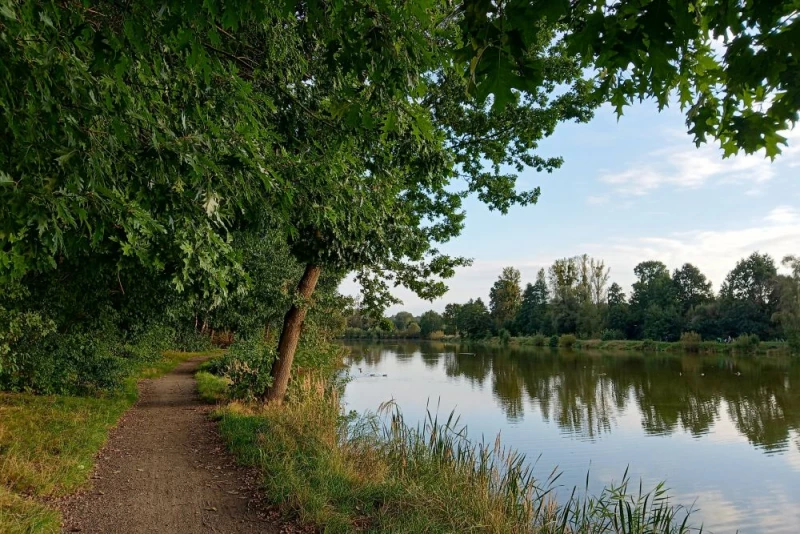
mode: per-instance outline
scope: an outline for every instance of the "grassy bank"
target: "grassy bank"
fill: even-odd
[[[162,359],[140,366],[135,375],[128,379],[122,391],[103,397],[38,396],[28,394],[0,393],[0,532],[12,534],[60,532],[60,518],[58,512],[42,504],[44,498],[70,494],[87,482],[92,470],[95,455],[105,442],[109,431],[137,398],[136,381],[141,378],[154,378],[170,371],[184,360],[208,353],[189,353],[167,352]]]
[[[627,480],[591,498],[579,490],[567,502],[556,503],[550,490],[552,481],[534,481],[526,459],[496,443],[483,446],[470,444],[453,416],[444,422],[431,415],[424,425],[414,429],[405,424],[398,410],[390,405],[381,417],[343,418],[336,392],[307,377],[284,407],[231,403],[216,410],[221,435],[240,461],[262,471],[265,495],[287,514],[327,532],[442,532],[541,533],[592,532],[603,533],[686,532],[686,509],[671,507],[661,486],[646,494],[629,494]]]
[[[563,341],[559,346],[563,348],[568,348],[586,350],[659,352],[684,352],[713,353],[788,354],[790,349],[786,342],[760,342],[756,345],[740,346],[735,343],[722,343],[714,341],[703,341],[690,346],[680,342],[668,342],[648,340],[611,340],[589,339],[575,339],[570,346],[564,347]],[[542,344],[541,338],[533,337],[514,337],[509,341],[509,345],[522,346],[549,346],[549,338]],[[486,344],[501,346],[503,341],[498,338],[485,339]]]
[[[436,343],[492,347],[517,347],[554,348],[582,350],[658,352],[694,352],[706,354],[749,354],[772,355],[787,355],[791,353],[788,343],[775,341],[760,342],[756,345],[738,346],[736,342],[724,343],[713,341],[702,341],[690,347],[680,342],[668,342],[648,340],[618,340],[578,339],[573,336],[560,336],[551,342],[551,337],[539,336],[510,337],[505,341],[498,336],[484,339],[467,339],[449,336],[438,340],[407,340],[413,342],[428,341]],[[370,339],[370,343],[398,343],[397,339]],[[567,342],[560,338],[570,338]]]

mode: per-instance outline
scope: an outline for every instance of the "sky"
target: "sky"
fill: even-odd
[[[684,124],[684,116],[677,107],[658,112],[654,104],[644,103],[626,109],[619,121],[610,106],[600,109],[589,124],[564,123],[536,151],[543,156],[563,156],[563,166],[550,174],[527,170],[520,175],[519,188],[541,187],[541,196],[537,205],[512,208],[506,216],[490,211],[476,199],[466,200],[466,227],[459,237],[438,248],[445,253],[473,258],[472,266],[459,269],[454,278],[448,279],[449,293],[430,303],[399,287],[393,293],[404,302],[387,310],[387,316],[403,310],[418,314],[430,309],[442,311],[446,304],[481,297],[488,304],[489,289],[506,265],[520,269],[523,285],[534,282],[537,271],[552,264],[555,259],[586,253],[604,260],[610,268],[610,281],[619,283],[628,294],[635,279],[632,268],[643,260],[660,260],[672,271],[686,262],[695,264],[712,281],[715,292],[737,261],[755,251],[771,254],[778,262],[787,254],[800,252],[800,126],[787,134],[790,146],[773,162],[761,154],[724,158],[716,143],[696,147]],[[359,286],[348,277],[339,289],[346,294],[357,295]]]

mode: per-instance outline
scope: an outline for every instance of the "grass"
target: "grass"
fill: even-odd
[[[240,462],[260,468],[266,495],[287,514],[329,533],[361,531],[421,533],[425,532],[552,533],[592,532],[597,533],[635,533],[656,532],[668,534],[688,532],[687,510],[670,505],[665,488],[661,485],[649,492],[630,492],[627,478],[593,498],[578,490],[570,498],[556,501],[553,492],[559,476],[555,474],[541,484],[533,478],[528,461],[513,450],[502,448],[499,440],[488,444],[470,444],[454,415],[442,421],[429,412],[427,421],[419,427],[408,427],[396,406],[386,405],[381,416],[357,418],[343,417],[337,395],[318,382],[305,378],[292,400],[281,407],[232,403],[217,410],[221,434]]]
[[[230,380],[224,377],[217,376],[206,371],[198,371],[195,376],[198,392],[202,399],[210,403],[217,403],[225,401],[227,397],[228,388],[230,384]]]
[[[685,352],[687,347],[679,341],[675,342],[668,342],[648,340],[611,340],[589,339],[576,339],[570,347],[576,350],[633,351],[646,352]],[[788,343],[775,341],[761,342],[755,347],[750,348],[746,351],[738,349],[735,343],[721,343],[714,341],[700,341],[692,348],[692,352],[707,353],[753,353],[769,355],[788,354],[789,348]],[[542,347],[542,337],[531,336],[529,337],[512,337],[509,343],[510,346],[530,347]],[[481,345],[502,346],[500,339],[495,337],[491,339],[470,341],[469,342]]]
[[[141,367],[134,376],[127,380],[123,391],[103,397],[40,396],[28,394],[0,393],[0,533],[47,533],[60,531],[60,517],[58,512],[43,505],[40,499],[70,494],[87,482],[93,468],[94,457],[106,441],[109,430],[115,426],[122,415],[137,399],[136,381],[141,378],[154,378],[170,371],[184,360],[205,354],[168,352],[160,361]]]

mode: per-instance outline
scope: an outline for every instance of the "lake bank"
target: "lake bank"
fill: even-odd
[[[428,411],[423,423],[405,419],[397,405],[386,404],[378,415],[342,415],[342,408],[336,390],[307,377],[292,396],[292,400],[283,407],[233,402],[216,410],[221,435],[240,462],[262,471],[265,494],[285,512],[312,527],[332,533],[369,532],[470,532],[538,534],[544,532],[556,534],[591,531],[600,534],[660,532],[666,534],[687,534],[692,531],[690,510],[674,504],[663,484],[656,484],[648,491],[626,477],[591,494],[580,489],[569,500],[557,501],[551,492],[558,487],[556,470],[545,480],[534,477],[531,462],[512,448],[502,447],[500,441],[470,442],[466,430],[452,414]],[[221,378],[212,391],[223,385]]]
[[[572,487],[585,488],[588,470],[590,494],[598,494],[607,484],[620,480],[626,468],[634,484],[641,480],[646,488],[665,480],[673,503],[695,504],[694,525],[704,524],[707,532],[790,533],[800,519],[800,483],[796,466],[800,464],[800,362],[794,358],[663,352],[559,350],[494,346],[472,346],[410,341],[389,343],[349,343],[348,373],[350,378],[344,398],[348,410],[369,411],[391,398],[404,409],[406,421],[425,421],[427,406],[438,406],[440,414],[456,409],[472,436],[492,437],[500,431],[503,443],[535,460],[535,475],[544,481],[556,465],[561,472],[559,498],[568,498]]]
[[[730,354],[791,355],[789,343],[781,341],[763,341],[745,346],[737,346],[736,342],[701,341],[688,350],[685,344],[679,341],[673,342],[646,340],[627,340],[573,339],[567,347],[561,339],[567,336],[514,336],[504,339],[497,336],[483,339],[462,338],[454,336],[447,336],[434,339],[375,337],[359,339],[341,338],[341,342],[364,342],[387,343],[410,342],[426,342],[484,347],[518,347],[555,348],[581,350],[655,352],[692,352],[706,354]]]

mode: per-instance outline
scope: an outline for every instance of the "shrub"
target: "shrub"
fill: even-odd
[[[212,347],[210,337],[199,333],[192,327],[184,327],[176,330],[172,341],[171,348],[181,351],[190,352],[201,352],[210,350]]]
[[[223,356],[217,356],[209,359],[202,363],[198,368],[198,372],[205,372],[217,376],[222,376],[225,374],[226,370],[227,359]]]
[[[651,339],[646,339],[642,341],[641,346],[641,350],[644,351],[656,351],[657,349],[657,345],[655,341]]]
[[[544,347],[546,343],[547,339],[545,335],[539,334],[535,334],[531,339],[532,345],[535,346],[540,347]]]
[[[620,340],[625,340],[625,334],[621,330],[613,329],[604,329],[601,334],[601,340],[605,341]]]
[[[156,361],[160,359],[164,351],[174,348],[174,341],[177,337],[174,329],[166,326],[154,325],[144,331],[133,338],[125,344],[123,349],[126,357],[134,361],[143,363]]]
[[[559,344],[559,337],[556,335],[554,335],[549,338],[549,340],[548,344],[550,348],[557,348]]]
[[[8,390],[25,390],[46,394],[88,394],[103,390],[115,390],[120,388],[132,367],[133,359],[120,356],[125,352],[117,337],[109,333],[79,331],[66,334],[54,334],[48,337],[32,351],[23,355],[19,354],[17,370],[11,374],[11,383],[3,384]]]
[[[751,353],[756,351],[760,343],[760,339],[757,335],[753,334],[749,335],[747,334],[743,334],[734,339],[734,349],[738,352],[747,353]]]
[[[500,341],[503,345],[508,345],[510,341],[511,337],[510,333],[507,329],[503,328],[499,331],[499,335]]]
[[[254,400],[271,385],[270,369],[276,357],[276,352],[274,348],[258,339],[237,340],[230,348],[224,359],[225,372],[231,381],[230,393],[233,398],[248,400]]]
[[[445,333],[441,330],[437,330],[432,332],[427,337],[431,340],[439,340],[444,338],[445,337]]]
[[[697,352],[699,349],[702,341],[702,337],[699,333],[692,331],[682,333],[680,339],[680,343],[683,349],[688,352]]]
[[[562,334],[558,339],[558,346],[564,348],[571,349],[575,344],[577,340],[576,336],[572,334]]]

